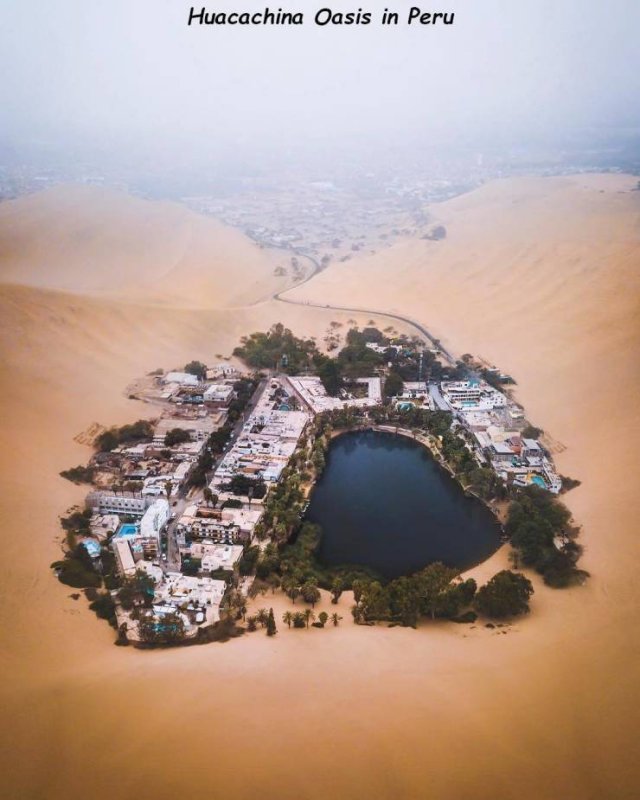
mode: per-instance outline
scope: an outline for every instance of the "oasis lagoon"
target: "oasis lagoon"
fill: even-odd
[[[328,566],[357,565],[369,567],[387,579],[410,574],[436,561],[464,570],[486,559],[499,547],[501,540],[500,527],[491,512],[477,499],[467,496],[456,481],[439,465],[425,447],[405,437],[377,431],[349,432],[336,438],[329,447],[325,469],[314,490],[305,518],[323,528],[318,559]]]

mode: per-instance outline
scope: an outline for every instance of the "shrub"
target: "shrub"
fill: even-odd
[[[60,476],[76,484],[91,484],[95,474],[95,467],[78,465],[78,466],[59,472]]]
[[[528,613],[529,609],[529,599],[533,592],[533,587],[531,583],[524,575],[507,570],[503,570],[491,578],[489,582],[478,590],[475,600],[475,606],[479,612],[486,616],[494,618],[503,618]]]

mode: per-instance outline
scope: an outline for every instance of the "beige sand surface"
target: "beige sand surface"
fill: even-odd
[[[479,627],[436,625],[417,630],[353,627],[346,596],[338,607],[345,619],[338,629],[289,631],[282,625],[273,641],[258,632],[233,643],[146,654],[112,646],[113,634],[51,577],[47,565],[58,555],[56,516],[84,493],[56,476],[59,470],[87,459],[87,450],[72,439],[94,421],[110,423],[136,418],[147,408],[124,398],[123,387],[140,372],[230,350],[240,334],[280,319],[298,331],[319,335],[336,313],[267,302],[244,310],[162,310],[15,286],[1,288],[0,344],[2,355],[0,428],[2,633],[2,795],[11,798],[452,798],[634,798],[640,786],[635,744],[639,730],[638,513],[638,292],[640,193],[628,193],[631,179],[615,177],[502,182],[435,209],[450,231],[446,243],[404,243],[378,257],[330,269],[294,294],[322,303],[357,297],[359,305],[393,309],[422,320],[456,351],[478,353],[513,373],[530,416],[568,449],[556,456],[561,471],[584,481],[567,499],[584,530],[585,566],[594,576],[586,588],[554,593],[537,584],[532,614],[503,633]],[[486,576],[505,560],[502,552],[475,573]],[[277,595],[260,601],[281,613],[289,604]],[[40,224],[46,239],[56,222]]]
[[[287,266],[288,259],[271,250],[264,250],[238,232],[210,218],[198,215],[179,205],[167,202],[150,202],[121,193],[88,186],[73,185],[55,188],[0,205],[0,275],[2,281],[75,292],[126,295],[128,300],[214,308],[249,304],[269,297],[274,287],[287,287],[287,277],[274,278],[273,271],[277,265]]]

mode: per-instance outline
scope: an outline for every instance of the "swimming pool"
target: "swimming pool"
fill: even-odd
[[[135,536],[138,532],[138,525],[134,524],[122,524],[115,537],[130,538]]]

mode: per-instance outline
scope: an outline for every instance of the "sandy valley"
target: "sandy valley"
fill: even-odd
[[[517,394],[533,420],[557,442],[555,460],[561,472],[583,482],[565,498],[582,530],[583,566],[593,575],[585,587],[562,591],[547,589],[536,579],[531,615],[502,631],[446,624],[410,629],[352,626],[347,595],[339,602],[344,624],[324,631],[280,631],[272,640],[258,632],[222,645],[149,652],[113,647],[113,633],[52,577],[48,566],[59,554],[58,516],[85,493],[57,476],[60,470],[87,460],[88,449],[73,439],[93,423],[129,422],[149,411],[125,396],[126,385],[149,370],[230,353],[241,335],[281,320],[299,334],[322,336],[329,322],[357,315],[268,299],[288,283],[273,274],[279,255],[259,248],[237,232],[178,207],[70,187],[0,205],[0,381],[1,571],[3,796],[9,798],[255,798],[515,798],[636,798],[640,780],[635,744],[640,726],[640,646],[637,497],[640,393],[640,193],[627,175],[498,181],[430,209],[448,230],[445,241],[402,241],[381,253],[332,266],[286,296],[304,303],[347,305],[402,314],[422,322],[454,352],[480,355],[517,378]],[[504,549],[472,574],[487,577],[507,558]],[[281,595],[273,596],[276,613],[286,605]]]

